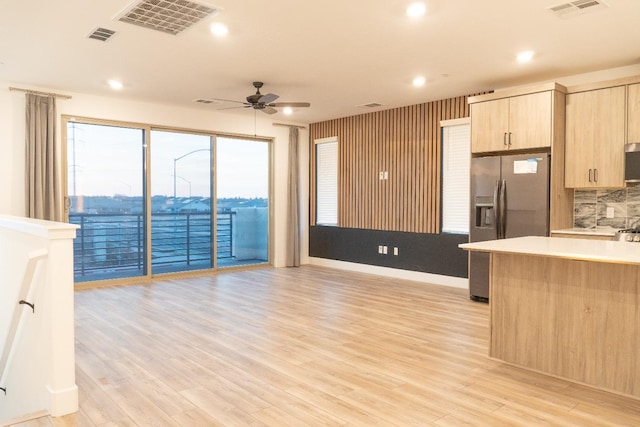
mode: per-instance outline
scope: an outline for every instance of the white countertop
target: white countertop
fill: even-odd
[[[458,247],[472,251],[506,253],[553,257],[589,261],[640,265],[640,243],[632,243],[616,241],[588,240],[554,237],[528,236],[530,237],[522,237],[462,244]]]
[[[595,236],[603,236],[614,237],[617,231],[616,229],[597,229],[575,228],[571,228],[567,229],[551,230],[551,233],[572,234],[576,235]]]

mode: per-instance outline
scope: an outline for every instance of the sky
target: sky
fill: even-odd
[[[111,196],[118,194],[129,196],[141,196],[143,188],[143,169],[144,133],[143,129],[77,123],[69,123],[67,133],[67,157],[68,195]],[[149,139],[150,149],[151,195],[174,196],[174,182],[176,197],[200,196],[207,197],[211,195],[211,137],[204,135],[152,130]],[[218,137],[216,142],[217,190],[217,198],[267,198],[269,185],[268,174],[269,155],[267,142]],[[174,163],[176,171],[174,181]]]

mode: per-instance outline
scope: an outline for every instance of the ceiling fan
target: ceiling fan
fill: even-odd
[[[246,97],[246,102],[214,98],[210,98],[214,100],[243,104],[242,106],[226,108],[221,109],[246,108],[252,108],[255,110],[259,110],[268,114],[273,114],[277,112],[276,108],[281,107],[310,107],[310,103],[306,102],[272,102],[279,98],[279,96],[271,93],[261,94],[259,90],[263,87],[263,82],[253,82],[253,85],[256,89],[256,93]]]

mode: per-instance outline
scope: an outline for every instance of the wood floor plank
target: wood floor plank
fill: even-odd
[[[80,395],[80,412],[69,417],[37,419],[15,425],[22,427],[53,426],[307,426],[417,426],[640,425],[640,401],[615,395],[510,366],[488,358],[488,305],[471,301],[464,290],[317,267],[308,267],[239,271],[181,280],[158,281],[153,284],[95,289],[76,292],[76,378]]]

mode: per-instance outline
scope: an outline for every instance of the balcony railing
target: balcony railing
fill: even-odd
[[[143,214],[105,214],[77,213],[69,215],[69,222],[80,226],[74,245],[74,273],[76,281],[86,281],[146,275],[146,228]],[[151,244],[151,265],[154,273],[158,273],[211,268],[213,254],[211,226],[212,220],[210,213],[162,213],[151,214],[152,239]],[[217,228],[216,232],[217,260],[233,259],[233,210],[217,211]]]

